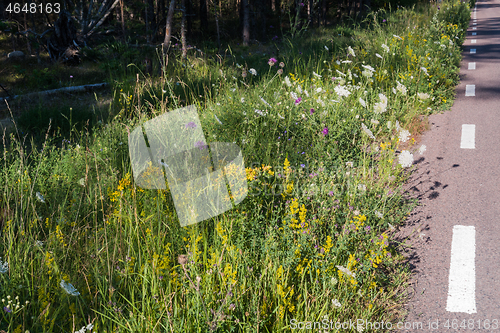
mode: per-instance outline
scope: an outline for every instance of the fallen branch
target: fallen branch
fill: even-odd
[[[109,84],[105,83],[101,83],[97,84],[94,84],[77,86],[60,88],[56,89],[38,92],[31,93],[23,95],[18,95],[11,97],[0,98],[0,102],[3,102],[5,100],[15,99],[21,97],[27,97],[27,98],[35,96],[45,96],[54,94],[62,92],[76,93],[77,92],[86,92],[106,87]]]

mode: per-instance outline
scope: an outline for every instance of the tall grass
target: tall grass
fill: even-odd
[[[433,7],[373,13],[359,28],[346,31],[335,30],[293,39],[277,54],[251,55],[235,49],[228,51],[232,60],[170,60],[168,76],[163,80],[119,80],[115,87],[113,121],[97,124],[92,132],[82,131],[71,139],[56,143],[48,130],[42,147],[27,145],[17,130],[3,139],[0,208],[0,297],[2,304],[0,328],[12,332],[70,332],[91,330],[102,332],[280,332],[321,322],[321,328],[358,319],[373,322],[394,322],[403,319],[409,270],[392,242],[392,233],[415,204],[401,191],[417,149],[413,135],[418,127],[418,116],[449,106],[457,80],[460,47],[469,16],[469,6],[458,2],[444,3],[439,11]],[[141,123],[173,108],[195,103],[208,141],[236,142],[242,149],[247,169],[248,197],[235,209],[190,227],[181,228],[168,190],[145,190],[134,186],[128,158],[127,134]]]

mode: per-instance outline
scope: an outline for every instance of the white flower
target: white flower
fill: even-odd
[[[316,93],[321,93],[322,92],[322,88],[320,87],[316,89]]]
[[[390,130],[392,126],[392,122],[390,121],[388,121],[387,124],[387,128]]]
[[[406,95],[407,91],[407,88],[398,81],[397,80],[397,84],[398,84],[396,89],[404,95]]]
[[[346,166],[351,167],[353,167],[354,163],[355,162],[350,161],[348,162],[346,162]]]
[[[375,215],[379,218],[383,218],[383,214],[378,211],[375,211]]]
[[[341,63],[338,59],[336,62],[337,65],[340,65]]]
[[[402,129],[399,134],[399,137],[400,141],[404,143],[404,142],[408,141],[409,136],[411,135],[409,131],[405,129]]]
[[[214,114],[215,119],[219,122],[219,124],[223,125],[222,124],[222,123],[216,115]]]
[[[385,52],[389,52],[389,47],[385,44],[383,44],[381,45]]]
[[[379,121],[375,119],[371,119],[371,123],[375,125],[378,125],[379,123]]]
[[[344,77],[347,75],[343,73],[338,70],[336,70],[337,73]]]
[[[383,59],[383,57],[379,54],[377,53],[375,54],[378,58]]]
[[[372,67],[368,65],[362,65],[362,67],[370,71],[375,72],[375,69]]]
[[[373,76],[373,72],[372,72],[368,70],[364,70],[362,73],[362,75],[368,78],[371,78]]]
[[[430,97],[428,93],[419,93],[417,94],[419,99],[424,100],[428,99]]]
[[[403,150],[400,154],[398,158],[399,158],[399,163],[403,168],[407,168],[411,166],[413,163],[413,154],[406,150]]]
[[[421,146],[418,150],[418,152],[421,154],[419,155],[424,155],[422,154],[426,151],[426,147],[425,145],[421,145]]]
[[[267,115],[267,112],[256,109],[255,108],[255,112],[261,116],[263,116]]]
[[[349,46],[348,49],[348,54],[352,55],[353,57],[357,57],[356,56],[353,49]]]
[[[342,306],[340,302],[336,299],[334,299],[333,301],[332,299],[332,304],[334,307],[339,308]]]
[[[366,185],[362,184],[358,184],[358,190],[362,191],[366,191]]]
[[[89,323],[86,328],[88,330],[92,330],[94,326],[93,325],[92,323]]]
[[[395,35],[392,36],[400,40],[401,40],[403,39],[399,36]]]
[[[60,285],[65,291],[67,293],[73,296],[77,296],[80,295],[80,294],[74,286],[70,283],[66,282],[63,280],[61,280]]]
[[[379,96],[380,101],[386,105],[387,105],[388,101],[388,99],[385,95],[380,93],[378,96]]]
[[[307,90],[304,90],[304,94],[308,97],[309,97],[309,94]]]
[[[255,76],[257,75],[257,71],[254,69],[252,68],[248,71]]]
[[[427,69],[425,67],[421,67],[421,69],[428,77],[429,75]]]
[[[386,110],[387,105],[381,102],[377,103],[375,103],[374,107],[374,111],[376,114],[380,114],[385,112]]]
[[[290,95],[292,99],[297,100],[298,97],[296,93],[294,92],[290,92]]]
[[[350,94],[349,90],[342,86],[339,85],[334,88],[334,89],[336,93],[339,97],[348,97]]]
[[[342,266],[338,265],[335,266],[339,269],[339,270],[345,274],[350,276],[354,278],[356,277],[355,273],[352,272],[348,269]]]
[[[373,134],[367,127],[363,122],[361,125],[362,126],[362,130],[371,138],[374,140],[375,140],[375,136]]]
[[[285,84],[289,87],[293,86],[292,85],[290,80],[288,76],[286,76],[284,80]]]
[[[341,62],[344,64],[349,63],[351,63],[353,62],[349,60],[345,60]]]
[[[3,262],[2,261],[0,256],[0,273],[3,274],[8,272],[9,266],[7,261]]]
[[[36,195],[37,199],[43,203],[45,203],[45,199],[44,198],[40,193],[41,192],[36,192]]]
[[[38,240],[35,242],[35,246],[42,247],[43,246],[43,242]]]
[[[319,98],[315,101],[317,101],[317,103],[321,104],[322,107],[326,106],[325,105],[325,103],[320,99],[322,98]]]
[[[401,128],[400,129],[399,121],[396,120],[396,122],[395,126],[397,131],[399,132]]]
[[[395,88],[393,86],[392,90],[393,94],[397,94],[397,92]]]
[[[362,333],[364,330],[364,328],[362,324],[357,324],[357,331],[360,333]]]
[[[240,103],[245,103],[245,100],[243,96],[240,100],[242,102]]]
[[[329,49],[326,45],[324,46],[325,50],[329,51]]]
[[[366,108],[366,103],[360,96],[359,100],[360,104],[364,107]]]
[[[315,77],[319,78],[323,77],[322,76],[318,74],[313,71],[314,72],[312,72]]]
[[[85,178],[80,178],[82,179],[79,179],[78,183],[80,184],[78,185],[85,186]]]
[[[270,107],[272,106],[260,96],[259,96],[262,102],[269,106]]]

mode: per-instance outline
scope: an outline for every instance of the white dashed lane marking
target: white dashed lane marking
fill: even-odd
[[[476,68],[476,64],[475,62],[471,62],[469,63],[468,64],[468,70],[475,70]]]
[[[462,127],[462,133],[460,147],[462,149],[475,149],[475,125],[473,124],[463,124]]]
[[[453,230],[451,253],[451,259],[449,277],[449,286],[446,310],[449,312],[462,312],[470,314],[476,313],[475,290],[475,226],[468,226],[454,225]]]
[[[465,96],[475,96],[475,85],[466,85],[466,89]]]

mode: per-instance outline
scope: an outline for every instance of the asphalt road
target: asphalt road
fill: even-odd
[[[407,243],[412,244],[407,254],[416,273],[412,289],[415,293],[407,307],[409,312],[403,332],[500,332],[500,0],[479,0],[473,13],[467,34],[460,73],[461,81],[457,89],[457,97],[450,111],[429,117],[430,130],[423,135],[421,142],[428,147],[421,159],[416,161],[418,168],[409,187],[410,192],[419,197],[423,205],[417,208],[409,218],[408,225],[400,230],[401,239],[412,234]]]

